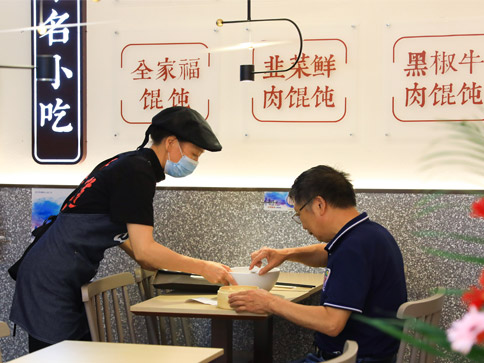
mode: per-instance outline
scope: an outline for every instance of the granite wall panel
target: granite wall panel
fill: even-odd
[[[267,211],[263,209],[264,192],[258,190],[158,189],[154,200],[155,222],[154,236],[157,241],[180,253],[204,259],[219,261],[233,267],[247,265],[250,261],[250,253],[262,246],[281,248],[309,244],[317,242],[291,219],[292,211]],[[400,246],[404,257],[409,295],[409,299],[419,299],[428,296],[434,288],[442,286],[454,288],[464,288],[477,283],[482,266],[457,261],[431,255],[426,249],[440,249],[448,251],[484,256],[484,245],[457,239],[456,233],[483,237],[484,221],[469,217],[469,205],[478,197],[474,194],[451,193],[391,192],[357,192],[358,210],[368,212],[371,219],[382,224],[392,232]],[[7,269],[21,254],[30,241],[31,203],[31,187],[0,187],[0,230],[5,238],[0,239],[0,320],[8,321],[10,306],[14,289],[14,283],[7,274]],[[303,355],[312,345],[312,332],[276,317],[274,321],[274,362],[285,362]],[[107,251],[97,277],[125,271],[133,271],[137,265],[119,247]],[[244,361],[253,344],[251,340],[252,328],[250,322],[239,321],[234,324],[234,343],[239,361]],[[0,345],[6,362],[27,353],[26,333],[17,327],[17,336],[1,339]],[[192,339],[195,345],[206,346],[210,344],[209,320],[201,319],[190,319]],[[444,328],[464,313],[465,309],[457,297],[447,297],[441,323]],[[290,262],[282,266],[282,271],[305,272],[316,272],[321,271]],[[145,342],[144,318],[136,317],[136,327],[139,340]],[[136,289],[131,289],[133,302],[140,301]],[[303,303],[316,305],[319,298],[315,296]]]

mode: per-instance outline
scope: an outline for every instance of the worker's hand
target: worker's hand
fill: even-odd
[[[265,258],[267,261],[267,265],[260,269],[259,275],[263,275],[272,269],[280,265],[285,261],[287,257],[283,250],[273,249],[264,247],[256,251],[251,254],[251,259],[252,261],[250,265],[250,269],[254,268],[254,266],[260,267],[262,266],[262,262]]]
[[[249,290],[243,291],[229,295],[229,303],[232,308],[237,312],[248,312],[261,314],[266,313],[273,313],[271,306],[273,302],[277,299],[277,297],[262,289],[258,289],[254,290]]]
[[[205,279],[212,283],[227,285],[238,285],[234,279],[230,273],[230,267],[222,264],[210,261],[205,261],[202,269],[201,274]]]

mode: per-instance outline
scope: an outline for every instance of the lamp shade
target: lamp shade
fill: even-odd
[[[55,59],[53,55],[37,55],[36,64],[37,62],[37,80],[40,81],[51,81],[51,82],[55,81]]]
[[[240,81],[254,81],[254,65],[252,64],[247,64],[245,65],[241,65],[240,68]]]

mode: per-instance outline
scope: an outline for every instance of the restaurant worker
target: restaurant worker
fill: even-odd
[[[316,166],[302,173],[295,181],[288,195],[294,203],[295,214],[292,218],[321,243],[302,247],[281,249],[263,248],[251,254],[251,268],[262,265],[264,258],[268,263],[259,272],[263,274],[287,260],[301,263],[314,267],[327,267],[327,276],[322,288],[320,306],[310,306],[293,303],[261,289],[246,291],[230,295],[229,304],[239,312],[270,313],[278,315],[306,328],[315,330],[315,351],[295,362],[319,362],[341,355],[346,340],[355,340],[358,344],[358,362],[387,363],[394,362],[399,345],[399,341],[353,318],[359,314],[369,317],[394,317],[399,307],[407,298],[402,256],[398,246],[391,234],[382,226],[370,220],[368,214],[357,212],[355,192],[346,174],[327,166]]]
[[[81,286],[89,282],[95,275],[107,248],[119,246],[143,267],[149,269],[168,269],[201,275],[212,283],[236,284],[229,272],[230,268],[222,264],[181,255],[158,243],[153,238],[153,201],[156,183],[165,179],[165,174],[175,177],[183,177],[193,173],[204,150],[220,151],[222,147],[205,119],[197,111],[183,107],[171,107],[163,110],[153,117],[152,123],[147,129],[143,143],[137,150],[120,154],[100,163],[78,187],[65,200],[54,223],[26,255],[19,268],[10,319],[29,333],[29,350],[33,351],[64,340],[91,340],[81,297]],[[144,148],[150,137],[152,141],[151,148]]]

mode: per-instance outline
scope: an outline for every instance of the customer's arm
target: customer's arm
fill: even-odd
[[[153,227],[151,226],[136,224],[127,224],[129,237],[129,241],[122,244],[121,247],[124,250],[143,267],[149,269],[164,269],[180,271],[201,275],[209,281],[213,283],[231,284],[236,285],[235,281],[229,272],[230,268],[222,264],[198,259],[179,254],[157,242],[153,238]]]
[[[257,266],[261,267],[263,259],[267,259],[267,265],[261,270],[260,274],[263,274],[275,267],[277,267],[285,261],[299,262],[312,267],[323,267],[327,265],[327,260],[328,256],[327,251],[323,248],[327,245],[324,242],[312,245],[292,248],[278,249],[273,249],[264,247],[259,250],[252,253],[251,256],[252,261],[250,268]]]
[[[296,324],[322,333],[331,336],[338,336],[344,328],[352,312],[347,310],[323,306],[312,306],[297,304],[284,299],[272,294],[262,289],[238,292],[229,296],[229,304],[238,312],[267,313],[278,315]]]

